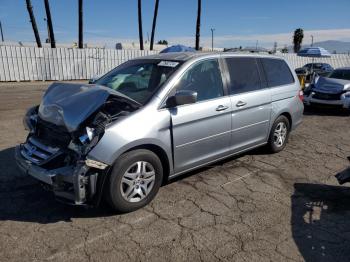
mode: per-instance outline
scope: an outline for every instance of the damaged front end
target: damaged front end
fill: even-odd
[[[105,128],[112,123],[138,109],[139,105],[114,91],[98,86],[85,86],[73,84],[53,84],[47,91],[39,107],[34,107],[29,110],[24,118],[24,125],[29,132],[26,142],[16,147],[16,159],[19,167],[29,175],[40,181],[47,187],[51,189],[59,200],[78,205],[95,205],[99,203],[105,179],[110,167],[105,163],[89,158],[88,154],[99,141],[105,132]]]

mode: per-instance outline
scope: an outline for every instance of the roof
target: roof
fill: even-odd
[[[169,53],[161,53],[153,55],[147,56],[142,57],[142,59],[160,59],[167,60],[186,61],[192,59],[190,58],[198,57],[210,54],[211,53],[195,52],[171,52]]]
[[[183,62],[187,61],[191,59],[202,57],[219,56],[217,55],[228,56],[237,56],[258,57],[268,57],[272,58],[285,59],[282,57],[265,54],[252,53],[248,53],[226,52],[172,52],[170,53],[161,53],[153,55],[140,57],[142,58],[140,59],[153,59],[168,60],[183,61]],[[135,59],[139,59],[141,58],[137,58]]]

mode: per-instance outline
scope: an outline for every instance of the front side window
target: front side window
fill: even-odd
[[[294,83],[294,78],[288,66],[285,61],[281,59],[265,58],[261,58],[262,65],[267,79],[268,85],[269,87],[273,87],[290,84]]]
[[[329,78],[341,79],[346,80],[350,80],[350,70],[337,70],[333,71],[330,75]]]
[[[223,96],[223,84],[218,61],[216,60],[207,60],[196,64],[188,69],[185,73],[180,79],[176,86],[176,91],[183,90],[188,90],[197,92],[197,101],[202,101],[212,99]]]
[[[257,90],[261,88],[261,83],[258,69],[257,62],[255,58],[247,57],[234,57],[228,58],[226,60],[230,77],[230,94],[236,94],[243,93]]]
[[[154,60],[147,61],[143,60],[133,60],[125,63],[103,76],[94,83],[96,84],[106,86],[119,92],[127,96],[143,105],[145,104],[178,67],[180,64],[179,62]]]

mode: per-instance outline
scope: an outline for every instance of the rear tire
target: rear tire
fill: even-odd
[[[162,163],[156,154],[148,150],[142,149],[131,151],[124,154],[118,159],[114,165],[106,186],[105,196],[107,201],[113,209],[118,212],[125,213],[133,211],[146,206],[156,195],[162,183],[163,173]]]
[[[288,119],[288,118],[283,115],[280,115],[275,121],[271,129],[268,142],[268,148],[270,152],[275,153],[282,151],[285,147],[288,141],[290,130],[290,123]]]

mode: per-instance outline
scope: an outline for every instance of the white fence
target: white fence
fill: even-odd
[[[346,54],[334,54],[327,58],[314,58],[314,63],[315,62],[321,62],[330,64],[333,68],[346,67],[350,67],[350,55]],[[290,64],[294,69],[300,67],[308,63],[311,63],[313,60],[312,58],[304,57],[300,57],[295,54],[279,54],[279,56],[282,56],[286,58]]]
[[[49,48],[25,47],[4,46],[0,46],[0,81],[22,81],[45,80],[66,80],[89,79],[94,76],[102,74],[110,70],[123,62],[133,58],[157,53],[158,52],[145,50],[144,51],[136,50],[119,50],[95,48],[80,49],[72,48],[57,48],[53,49]]]
[[[124,50],[119,50],[95,48],[78,49],[74,48],[57,48],[53,49],[49,48],[24,47],[6,46],[0,46],[0,81],[22,81],[45,80],[68,80],[89,79],[94,76],[103,74],[125,61],[133,58],[157,53],[156,51]],[[314,61],[325,62],[331,64],[334,68],[350,66],[350,56],[345,54],[338,54],[328,58],[318,58]],[[300,67],[307,63],[312,62],[311,58],[298,57],[294,54],[279,54],[287,59],[294,68]]]

